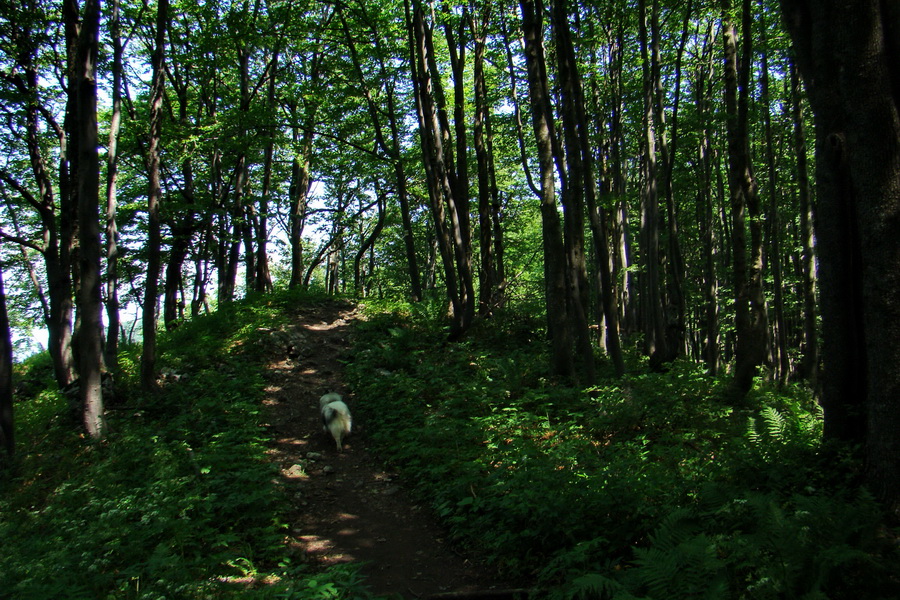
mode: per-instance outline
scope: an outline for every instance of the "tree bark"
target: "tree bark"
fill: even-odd
[[[791,63],[791,110],[793,125],[793,145],[796,158],[796,173],[800,218],[801,264],[800,275],[803,304],[803,328],[802,357],[800,363],[800,376],[808,381],[813,389],[818,389],[819,373],[818,307],[816,292],[816,266],[812,208],[808,170],[806,137],[802,107],[800,75],[795,61]]]
[[[120,305],[118,293],[118,260],[119,256],[117,219],[118,139],[121,121],[123,50],[120,29],[119,0],[113,0],[112,12],[109,26],[113,44],[112,82],[112,109],[107,157],[106,213],[106,296],[107,331],[105,349],[105,361],[107,368],[115,373],[118,369],[118,341],[120,329]]]
[[[749,148],[749,125],[748,102],[752,41],[750,26],[752,19],[750,0],[743,0],[743,62],[739,69],[737,33],[734,24],[731,0],[722,0],[725,62],[725,97],[728,144],[730,204],[731,205],[733,274],[735,301],[735,332],[736,338],[734,383],[738,392],[745,393],[751,389],[757,370],[765,356],[767,326],[762,288],[762,245],[758,190],[752,167]],[[748,216],[750,235],[750,258],[747,257],[747,242]]]
[[[644,271],[640,279],[641,301],[645,339],[645,349],[650,358],[651,368],[659,368],[669,360],[662,295],[663,279],[660,269],[661,258],[659,234],[660,219],[659,206],[657,152],[657,116],[648,33],[647,28],[648,23],[646,1],[638,0],[640,42],[642,57],[644,108],[644,165],[644,185],[641,196],[641,251],[640,256]]]
[[[775,141],[773,137],[770,109],[769,60],[770,51],[766,29],[765,14],[760,3],[763,47],[761,73],[761,96],[765,141],[765,153],[767,176],[767,191],[769,196],[768,209],[766,218],[769,234],[767,261],[770,266],[773,281],[772,290],[773,295],[774,327],[770,354],[774,360],[776,377],[779,385],[784,385],[790,373],[790,359],[788,351],[787,329],[784,304],[781,243],[782,227],[779,211],[780,197],[775,157]]]
[[[531,108],[532,123],[538,150],[540,181],[539,193],[544,257],[545,299],[548,323],[548,331],[552,346],[552,369],[556,375],[569,378],[573,377],[573,333],[570,326],[566,272],[566,256],[562,236],[562,226],[557,209],[552,124],[549,89],[543,46],[542,20],[543,16],[532,0],[521,0],[522,23]]]
[[[553,19],[557,50],[556,55],[564,138],[566,172],[562,187],[562,198],[564,210],[565,243],[568,265],[569,313],[573,318],[571,325],[575,337],[576,349],[581,361],[581,373],[588,384],[595,383],[596,375],[588,320],[589,308],[589,290],[584,246],[585,212],[586,196],[595,189],[589,140],[584,105],[584,95],[568,22],[568,12],[565,0],[555,0],[553,11]],[[608,255],[605,251],[606,239],[597,242],[595,237],[595,248],[602,244],[601,254]],[[604,264],[601,258],[599,267]]]
[[[156,387],[156,359],[158,284],[160,268],[161,236],[160,204],[162,197],[159,148],[161,136],[162,109],[165,80],[165,51],[166,29],[168,21],[169,0],[159,0],[157,8],[155,40],[155,46],[152,62],[152,80],[151,87],[148,155],[147,159],[149,183],[148,192],[148,228],[146,280],[142,318],[143,340],[141,363],[141,385],[146,391]]]
[[[103,363],[103,338],[100,261],[101,257],[99,215],[99,172],[96,69],[99,45],[100,11],[100,0],[88,0],[84,9],[76,56],[77,107],[75,123],[78,128],[78,172],[77,185],[80,277],[81,281],[78,298],[78,307],[80,326],[78,333],[78,365],[79,385],[85,430],[91,439],[101,439],[105,432],[103,400],[101,386],[101,375]]]
[[[817,141],[816,154],[817,206],[816,215],[823,336],[823,401],[826,436],[865,443],[867,483],[895,514],[900,514],[900,401],[900,344],[900,237],[896,236],[900,215],[900,80],[896,69],[900,56],[900,7],[878,0],[781,0],[782,7],[815,118]]]
[[[13,353],[10,326],[3,280],[2,268],[0,268],[0,445],[6,454],[6,458],[11,462],[15,453],[13,379]],[[0,465],[4,464],[0,460]]]

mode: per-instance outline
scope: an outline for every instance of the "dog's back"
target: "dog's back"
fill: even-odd
[[[329,393],[321,397],[320,402],[320,407],[322,418],[324,431],[330,433],[336,442],[336,446],[339,452],[343,450],[343,438],[351,432],[352,424],[352,418],[349,409],[342,399],[340,395],[335,393]]]

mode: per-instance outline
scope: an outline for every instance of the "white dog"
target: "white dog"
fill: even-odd
[[[320,407],[323,424],[323,429],[326,433],[330,433],[335,440],[338,452],[342,452],[343,448],[342,440],[351,432],[352,418],[349,410],[339,394],[331,392],[322,396],[320,400]]]

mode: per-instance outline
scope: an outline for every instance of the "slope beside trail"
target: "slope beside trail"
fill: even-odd
[[[351,304],[334,302],[298,309],[294,323],[270,334],[272,359],[267,370],[266,403],[271,406],[272,460],[276,461],[295,502],[289,530],[295,550],[306,560],[323,565],[362,562],[365,583],[373,593],[410,598],[449,597],[467,598],[508,596],[501,585],[475,562],[453,551],[443,539],[443,534],[426,510],[411,500],[397,474],[385,470],[367,448],[366,424],[355,417],[352,434],[338,454],[333,439],[322,431],[318,402],[322,394],[333,391],[343,394],[353,412],[354,399],[342,381],[340,356],[349,348],[355,309]]]

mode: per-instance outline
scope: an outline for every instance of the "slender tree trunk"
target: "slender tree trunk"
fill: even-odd
[[[806,138],[802,106],[800,76],[795,63],[791,63],[791,111],[793,123],[793,146],[796,159],[796,176],[800,214],[801,265],[800,273],[803,304],[803,329],[802,358],[800,362],[800,376],[808,381],[813,389],[817,389],[819,381],[819,353],[816,288],[816,271],[813,226],[812,204],[810,200],[810,189],[808,169]]]
[[[361,263],[365,255],[369,250],[374,248],[374,244],[384,227],[386,216],[386,194],[381,190],[376,190],[377,196],[376,202],[378,213],[377,220],[370,233],[363,239],[357,252],[354,258],[354,287],[358,295],[365,296],[365,284],[361,272]]]
[[[586,120],[582,118],[584,113],[584,98],[568,21],[568,12],[565,0],[555,0],[553,7],[553,19],[557,50],[557,70],[560,89],[566,169],[562,187],[562,198],[568,271],[569,314],[572,318],[571,327],[575,337],[576,350],[581,360],[581,374],[590,385],[596,380],[593,350],[588,320],[589,308],[589,288],[584,247],[585,211],[585,197],[588,189],[594,189],[591,153],[583,155],[583,148],[588,147]]]
[[[407,7],[407,22],[412,33],[411,62],[421,134],[423,158],[435,230],[443,266],[448,297],[452,311],[450,331],[450,339],[459,339],[465,332],[470,322],[467,301],[471,302],[474,310],[474,298],[465,296],[469,284],[459,279],[465,267],[464,230],[452,195],[459,189],[454,181],[456,174],[453,164],[449,122],[445,110],[441,116],[443,91],[435,77],[438,68],[434,64],[431,31],[426,22],[422,8],[417,4],[410,15]],[[444,203],[446,199],[448,206],[445,212]]]
[[[472,143],[475,147],[475,158],[478,170],[478,247],[481,260],[481,269],[479,273],[478,300],[478,312],[484,315],[490,314],[494,307],[494,301],[499,283],[495,266],[494,248],[492,239],[493,229],[491,218],[492,192],[490,173],[491,159],[488,153],[485,137],[485,130],[489,112],[487,104],[487,85],[484,79],[485,32],[476,25],[476,20],[473,15],[471,22],[472,36],[475,41],[474,75],[475,85],[475,123],[472,129]],[[481,20],[482,24],[486,23],[490,14],[490,4],[485,7]]]
[[[118,139],[121,121],[123,52],[120,30],[119,0],[113,0],[112,13],[109,26],[113,44],[113,56],[112,71],[113,77],[112,106],[107,157],[106,220],[106,296],[107,332],[105,350],[105,364],[115,373],[118,369],[118,345],[120,326],[118,287],[118,234],[116,217],[117,209]]]
[[[142,320],[143,330],[143,347],[141,363],[141,385],[146,390],[156,388],[156,358],[158,282],[160,266],[161,232],[160,203],[162,197],[159,148],[161,136],[162,109],[165,80],[165,51],[166,29],[168,22],[168,0],[159,0],[157,8],[155,49],[152,60],[152,78],[150,104],[150,118],[148,156],[147,160],[149,179],[148,202],[148,235],[147,250],[148,258]]]
[[[715,26],[710,24],[704,44],[703,54],[704,58],[698,71],[695,87],[695,101],[703,124],[698,148],[697,171],[700,184],[696,206],[703,256],[703,279],[702,283],[703,303],[701,322],[702,356],[710,375],[718,375],[720,358],[719,345],[719,312],[718,293],[719,283],[715,260],[719,251],[716,236],[716,225],[717,219],[713,201],[713,172],[714,152],[711,146],[710,131],[712,120],[712,100],[715,47]]]
[[[658,368],[669,360],[662,295],[663,279],[660,270],[661,255],[660,251],[659,230],[660,222],[659,207],[657,152],[657,117],[649,42],[647,29],[648,21],[645,0],[638,0],[640,42],[643,59],[645,156],[644,161],[644,188],[642,192],[641,229],[641,256],[644,272],[641,278],[641,302],[644,319],[645,345],[652,368]]]
[[[768,214],[765,220],[769,226],[770,236],[768,258],[773,280],[773,294],[775,327],[771,354],[777,367],[776,374],[779,385],[784,385],[790,373],[790,358],[788,352],[787,327],[785,317],[783,286],[781,242],[782,228],[778,209],[780,198],[775,158],[775,141],[773,137],[770,111],[769,56],[764,8],[760,5],[763,45],[761,77],[761,97],[766,150],[767,188],[769,199]]]
[[[552,346],[552,368],[555,374],[564,377],[573,377],[573,334],[569,326],[566,272],[566,257],[562,237],[562,227],[557,208],[552,133],[552,124],[549,91],[543,46],[542,22],[543,16],[537,12],[535,4],[532,0],[521,0],[523,39],[531,102],[532,123],[538,149],[540,180],[540,202],[544,256],[545,296],[549,333]]]
[[[673,181],[674,166],[676,162],[679,137],[678,120],[681,97],[682,61],[690,30],[689,26],[693,10],[693,0],[688,0],[682,23],[682,34],[678,47],[675,64],[675,84],[671,123],[668,137],[666,133],[665,102],[665,91],[661,74],[660,41],[658,5],[655,1],[651,22],[653,46],[652,61],[653,84],[655,88],[655,112],[659,121],[662,162],[662,173],[661,182],[665,197],[666,215],[666,327],[668,360],[673,360],[680,354],[685,352],[687,345],[687,330],[685,321],[687,311],[684,286],[685,266],[681,248],[677,209]]]
[[[455,143],[456,147],[455,156],[451,144],[451,129],[434,48],[431,36],[426,34],[425,39],[427,50],[428,64],[431,70],[437,108],[438,121],[443,142],[440,146],[445,164],[445,194],[450,222],[452,245],[459,285],[461,313],[453,318],[457,323],[457,330],[451,327],[450,340],[458,340],[464,335],[474,320],[477,298],[476,299],[473,271],[473,253],[469,209],[469,185],[467,141],[467,117],[465,111],[465,60],[466,44],[463,36],[469,10],[464,6],[459,23],[459,31],[454,33],[449,8],[444,4],[446,20],[444,28],[453,76],[454,96],[453,106]]]
[[[748,105],[750,60],[752,45],[750,25],[752,21],[750,0],[744,0],[743,13],[743,68],[738,68],[737,34],[733,22],[731,0],[722,0],[725,55],[725,98],[728,139],[730,202],[732,211],[733,271],[735,302],[735,387],[744,394],[752,388],[754,378],[765,354],[767,329],[762,291],[762,242],[758,192],[749,152],[749,122]],[[746,236],[748,216],[750,223],[750,257],[748,261]]]
[[[0,269],[0,445],[6,454],[6,458],[10,463],[13,459],[15,452],[15,443],[13,381],[13,352],[10,326],[7,308],[2,269]],[[0,467],[4,462],[0,460]]]
[[[379,53],[379,67],[382,81],[385,87],[387,107],[387,120],[391,135],[391,142],[389,146],[382,131],[380,113],[364,80],[364,76],[356,46],[342,11],[339,11],[346,39],[357,76],[362,84],[368,110],[375,132],[376,142],[384,153],[392,159],[397,197],[400,209],[403,235],[410,285],[411,298],[415,303],[422,299],[422,289],[414,238],[407,185],[407,179],[403,161],[399,127],[397,121],[397,110],[395,104],[395,86],[392,79],[388,74],[384,62]],[[372,34],[377,46],[380,42],[381,34],[372,27]]]
[[[275,150],[274,132],[277,124],[272,121],[264,152],[263,179],[256,233],[256,290],[263,292],[271,292],[274,288],[268,260],[268,236],[269,201],[271,194],[271,184]],[[277,47],[273,52],[268,69],[267,101],[270,113],[274,115],[277,100],[276,95],[276,79],[278,71],[279,51]]]

